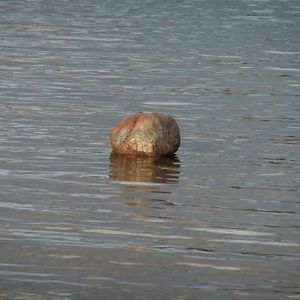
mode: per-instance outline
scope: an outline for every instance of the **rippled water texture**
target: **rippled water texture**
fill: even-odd
[[[44,300],[121,299],[248,299],[300,299],[299,174],[300,101],[300,4],[298,0],[199,0],[165,1],[111,0],[1,0],[0,5],[0,284],[0,299]],[[174,115],[181,129],[182,145],[174,159],[131,159],[110,155],[108,136],[111,128],[125,116],[140,111],[155,111]]]

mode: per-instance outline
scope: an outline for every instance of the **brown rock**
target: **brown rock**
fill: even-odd
[[[176,152],[180,144],[180,134],[178,126],[174,118],[168,115],[157,113],[139,113],[130,116],[118,123],[112,130],[110,134],[110,140],[113,152],[121,154],[147,156],[151,157],[164,156],[171,156]]]

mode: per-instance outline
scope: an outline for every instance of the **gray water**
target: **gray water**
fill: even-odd
[[[299,225],[300,174],[299,170],[300,104],[300,4],[298,0],[239,0],[234,1],[200,0],[163,1],[113,0],[108,1],[92,0],[0,0],[0,299],[52,300],[103,299],[300,299],[300,248]],[[181,129],[182,143],[175,159],[134,159],[110,157],[109,133],[111,128],[125,116],[140,111],[167,112],[175,117]]]

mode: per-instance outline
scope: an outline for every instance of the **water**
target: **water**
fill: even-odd
[[[299,200],[300,180],[299,165],[300,5],[298,0],[182,1],[138,1],[54,0],[2,1],[0,5],[0,179],[1,183],[0,196],[0,299],[49,299],[54,300],[97,299],[300,299],[299,272]],[[108,137],[111,128],[125,116],[140,111],[155,111],[175,115],[181,130],[182,144],[176,158],[159,160],[110,157]]]

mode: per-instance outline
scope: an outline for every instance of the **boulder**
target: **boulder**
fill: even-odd
[[[178,150],[180,143],[180,135],[179,128],[174,118],[168,115],[159,113],[137,113],[126,118],[119,123],[111,130],[110,137],[110,141],[113,153],[130,155],[154,157],[171,156]]]

